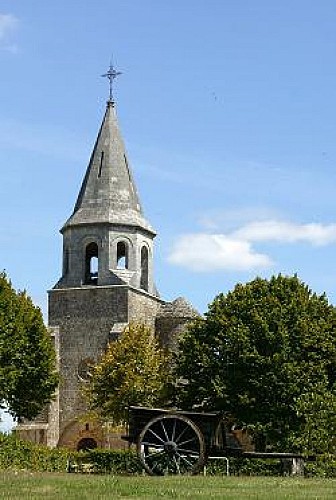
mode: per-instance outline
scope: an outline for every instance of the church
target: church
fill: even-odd
[[[16,430],[21,438],[54,447],[60,446],[78,450],[88,447],[111,447],[111,437],[105,427],[89,419],[86,405],[82,395],[82,388],[90,376],[90,366],[98,360],[110,342],[116,341],[128,323],[132,321],[149,324],[162,346],[173,347],[185,324],[199,314],[183,297],[169,303],[161,298],[155,286],[153,262],[155,231],[144,215],[118,123],[112,89],[113,80],[119,73],[111,66],[106,76],[110,79],[110,93],[103,118],[74,208],[73,212],[60,230],[63,238],[63,256],[61,277],[48,294],[48,320],[50,333],[54,340],[60,379],[59,388],[52,404],[34,421],[21,423]]]

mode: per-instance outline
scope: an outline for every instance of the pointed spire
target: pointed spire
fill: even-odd
[[[109,223],[120,225],[138,226],[155,235],[154,230],[144,217],[131,171],[129,166],[123,141],[118,127],[114,103],[111,99],[109,99],[104,117],[79,194],[73,213],[64,226],[62,232],[66,227],[87,224]]]

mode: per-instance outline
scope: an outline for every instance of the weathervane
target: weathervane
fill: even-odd
[[[113,66],[112,62],[111,62],[107,73],[100,76],[108,78],[109,82],[109,102],[114,102],[113,97],[113,91],[112,93],[113,86],[113,82],[115,78],[121,74],[123,73],[116,70]]]

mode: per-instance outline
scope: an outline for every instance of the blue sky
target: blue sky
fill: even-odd
[[[325,291],[334,302],[336,225],[335,208],[335,127],[336,67],[334,63],[336,44],[336,4],[331,1],[219,1],[214,0],[182,1],[59,1],[55,4],[37,0],[29,1],[2,1],[0,16],[0,58],[2,70],[0,85],[0,185],[1,231],[0,262],[18,288],[25,288],[45,311],[46,291],[59,279],[61,259],[61,237],[57,232],[72,210],[105,107],[107,83],[100,75],[106,71],[112,53],[117,67],[123,72],[115,86],[119,120],[147,217],[158,231],[156,247],[156,280],[163,297],[170,299],[184,294],[202,313],[217,292],[229,290],[237,281],[246,281],[258,275],[296,272],[318,292]]]
[[[280,272],[290,274],[296,273],[318,293],[325,292],[335,304],[336,198],[336,143],[335,139],[336,75],[336,3],[332,0],[284,0],[280,2],[265,0],[85,0],[60,0],[56,2],[3,0],[0,7],[0,204],[1,220],[0,268],[6,269],[16,288],[25,289],[46,312],[46,291],[59,279],[61,266],[61,237],[58,230],[71,213],[103,114],[108,93],[107,82],[99,76],[106,71],[112,54],[117,68],[123,72],[114,86],[119,120],[146,215],[158,232],[155,263],[157,285],[163,297],[169,300],[181,295],[186,297],[203,313],[217,292],[230,290],[236,283]]]

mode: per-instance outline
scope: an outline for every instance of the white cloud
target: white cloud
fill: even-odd
[[[285,243],[306,242],[317,246],[321,246],[336,242],[336,223],[324,225],[319,223],[299,224],[284,221],[272,220],[265,221],[260,221],[252,222],[235,231],[231,235],[232,237],[251,242],[260,241],[272,241]]]
[[[207,234],[201,233],[181,236],[174,246],[168,260],[174,264],[180,265],[194,271],[206,272],[224,269],[233,270],[246,270],[269,267],[272,263],[271,259],[266,255],[254,251],[248,241],[244,241],[220,234]]]
[[[7,35],[10,32],[15,28],[18,22],[17,18],[14,16],[10,14],[0,14],[0,40],[3,40]]]
[[[18,26],[19,22],[18,18],[11,14],[6,14],[0,13],[0,49],[15,53],[17,50],[17,45],[11,41],[11,37],[15,32]]]
[[[182,235],[177,239],[168,258],[169,262],[197,272],[209,272],[218,270],[245,271],[270,267],[273,263],[271,257],[253,248],[253,242],[261,242],[292,243],[304,242],[316,246],[323,246],[336,242],[336,223],[330,224],[313,223],[301,224],[277,220],[264,220],[251,222],[226,234],[211,234],[203,233]]]
[[[206,211],[202,211],[198,219],[200,225],[210,231],[224,233],[230,232],[239,226],[248,224],[251,222],[257,222],[280,218],[281,214],[273,208],[262,206],[248,206],[244,208],[238,208],[226,210],[220,209],[215,209]]]

